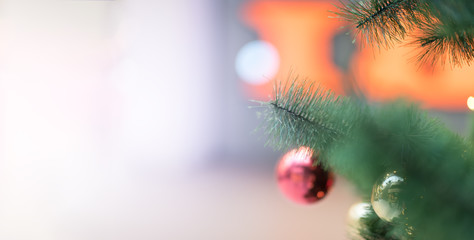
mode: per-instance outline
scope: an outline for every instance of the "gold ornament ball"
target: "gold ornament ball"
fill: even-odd
[[[372,207],[378,216],[385,221],[390,222],[394,219],[404,214],[404,204],[400,202],[399,196],[401,191],[403,190],[404,179],[402,177],[398,176],[396,171],[389,173],[377,181],[373,188],[371,197],[371,201]]]
[[[362,240],[363,239],[359,234],[359,229],[364,227],[360,221],[361,219],[369,214],[371,210],[370,209],[371,207],[369,203],[364,202],[360,202],[352,205],[349,209],[347,216],[348,229],[348,233],[351,238],[351,239],[358,240]]]

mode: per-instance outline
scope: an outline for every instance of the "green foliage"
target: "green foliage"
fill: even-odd
[[[370,199],[373,183],[389,171],[397,170],[407,181],[400,198],[407,210],[403,218],[397,219],[383,237],[365,239],[395,239],[406,231],[407,226],[413,228],[415,239],[471,239],[474,233],[474,152],[472,142],[453,133],[437,120],[429,117],[416,106],[403,101],[398,101],[374,107],[359,103],[355,99],[336,97],[331,93],[304,83],[298,84],[294,78],[287,87],[277,86],[274,100],[264,104],[265,129],[270,143],[277,148],[286,148],[304,145],[315,149],[323,156],[322,163],[355,184],[364,199]],[[383,234],[366,229],[371,234]]]
[[[357,35],[359,35],[363,38],[365,38],[368,44],[379,44],[383,46],[391,46],[393,41],[400,41],[406,36],[407,32],[415,28],[416,22],[420,22],[420,16],[415,11],[417,8],[417,0],[392,0],[394,1],[381,0],[359,1],[351,0],[342,7],[339,7],[340,12],[336,13],[341,17],[347,20],[355,25]]]
[[[358,230],[359,235],[365,239],[370,240],[378,240],[382,239],[389,240],[396,240],[401,238],[399,237],[407,234],[400,234],[396,229],[393,224],[385,222],[378,217],[372,208],[360,220],[360,226]],[[410,238],[405,238],[408,239]]]
[[[362,1],[351,0],[339,7],[339,12],[335,12],[342,18],[353,24],[355,28],[355,33],[371,45],[391,47],[394,42],[400,42],[409,36],[415,39],[410,42],[421,50],[417,56],[420,63],[436,64],[439,60],[443,64],[447,59],[453,65],[469,64],[474,58],[474,1],[470,0],[369,0]]]
[[[274,87],[274,99],[267,103],[262,103],[266,107],[262,114],[267,121],[263,126],[264,130],[270,137],[267,143],[277,148],[290,148],[298,146],[307,146],[320,151],[320,157],[324,158],[329,147],[335,142],[349,133],[360,115],[361,108],[357,106],[348,99],[334,96],[333,92],[325,91],[319,87],[314,85],[308,81],[303,81],[299,84],[294,84],[297,80],[297,76],[293,81],[289,81],[285,84],[279,84]]]
[[[474,148],[474,114],[470,114],[469,117],[469,124],[468,128],[470,132],[469,133],[469,139],[471,142],[471,146],[472,144]]]
[[[434,66],[440,60],[442,65],[446,59],[449,59],[452,64],[457,65],[469,64],[474,58],[474,28],[458,29],[458,26],[453,21],[448,21],[444,23],[434,24],[428,24],[420,23],[421,34],[412,43],[417,46],[420,46],[421,50],[418,56],[418,61],[421,63],[426,63]]]

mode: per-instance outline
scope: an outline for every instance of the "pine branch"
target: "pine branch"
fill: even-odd
[[[339,8],[338,16],[354,24],[356,34],[369,45],[391,47],[394,42],[400,42],[408,36],[413,35],[417,39],[411,43],[422,49],[417,58],[420,64],[436,65],[440,61],[443,65],[446,60],[450,62],[452,66],[469,65],[474,59],[474,1],[470,0],[367,0],[359,2],[355,0],[350,0],[346,4]],[[416,34],[421,31],[421,35],[416,36]]]
[[[431,14],[442,22],[446,22],[451,21],[455,22],[456,24],[460,26],[464,25],[466,27],[474,25],[474,1],[470,0],[420,0],[429,6]]]
[[[367,239],[395,239],[404,234],[407,226],[413,227],[415,239],[471,239],[474,221],[474,147],[471,142],[453,133],[437,120],[429,117],[415,106],[402,101],[372,107],[357,104],[353,99],[336,97],[331,93],[306,82],[299,83],[296,78],[284,86],[280,85],[275,88],[275,98],[268,103],[263,103],[266,123],[265,128],[267,134],[270,138],[269,143],[278,148],[309,146],[322,156],[322,163],[355,184],[364,199],[369,199],[374,182],[389,171],[397,170],[407,179],[399,198],[406,208],[405,214],[394,222],[393,226],[379,225],[380,229],[367,229]]]
[[[452,66],[470,65],[470,64],[474,59],[474,28],[463,31],[456,32],[448,31],[449,27],[443,26],[437,26],[433,27],[428,27],[423,29],[423,35],[413,42],[422,49],[417,58],[419,63],[423,64],[436,65],[439,61],[443,66],[446,61],[450,62]]]
[[[470,24],[458,24],[452,21],[444,24],[437,20],[436,23],[424,23],[419,25],[422,33],[412,44],[413,44],[421,48],[421,51],[418,55],[417,59],[419,63],[423,64],[436,65],[439,61],[443,66],[447,60],[453,66],[469,65],[474,59],[474,22]]]
[[[313,84],[306,81],[299,81],[297,77],[292,80],[288,81],[286,85],[279,85],[275,86],[274,100],[262,105],[266,107],[263,113],[265,120],[264,130],[269,138],[267,143],[278,149],[300,146],[308,146],[319,151],[324,155],[329,146],[338,139],[347,134],[353,125],[347,116],[352,115],[352,118],[357,118],[357,110],[350,101],[344,98],[334,96],[332,92],[323,90],[320,86],[317,87]]]
[[[351,0],[343,6],[339,8],[340,12],[336,13],[342,18],[354,24],[356,30],[356,34],[366,39],[366,43],[373,45],[390,47],[393,42],[398,42],[405,38],[406,34],[416,26],[416,23],[421,21],[425,16],[420,11],[422,8],[417,0],[375,0],[359,1]]]

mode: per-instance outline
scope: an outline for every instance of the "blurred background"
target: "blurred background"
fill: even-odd
[[[341,95],[347,94],[347,79],[355,80],[364,94],[374,103],[403,96],[417,102],[462,135],[467,129],[468,100],[474,93],[473,68],[420,68],[410,60],[413,50],[406,46],[389,50],[364,48],[352,43],[354,37],[346,34],[345,23],[333,18],[334,1],[164,0],[0,0],[0,239],[70,240],[177,239],[347,239],[347,213],[351,205],[359,201],[349,184],[340,177],[326,198],[310,206],[297,205],[284,198],[278,189],[274,174],[275,164],[284,153],[264,147],[265,139],[256,129],[260,122],[250,100],[269,100],[274,82],[286,79],[291,73],[317,82]]]

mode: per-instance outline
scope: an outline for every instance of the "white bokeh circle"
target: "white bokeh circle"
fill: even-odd
[[[474,97],[470,96],[471,97],[468,97],[467,101],[467,105],[470,110],[474,111]]]
[[[238,75],[242,80],[250,84],[257,85],[266,83],[276,75],[278,71],[280,60],[277,49],[271,44],[264,41],[259,40],[255,41],[252,41],[244,45],[239,51],[236,57],[235,64],[235,68]]]

